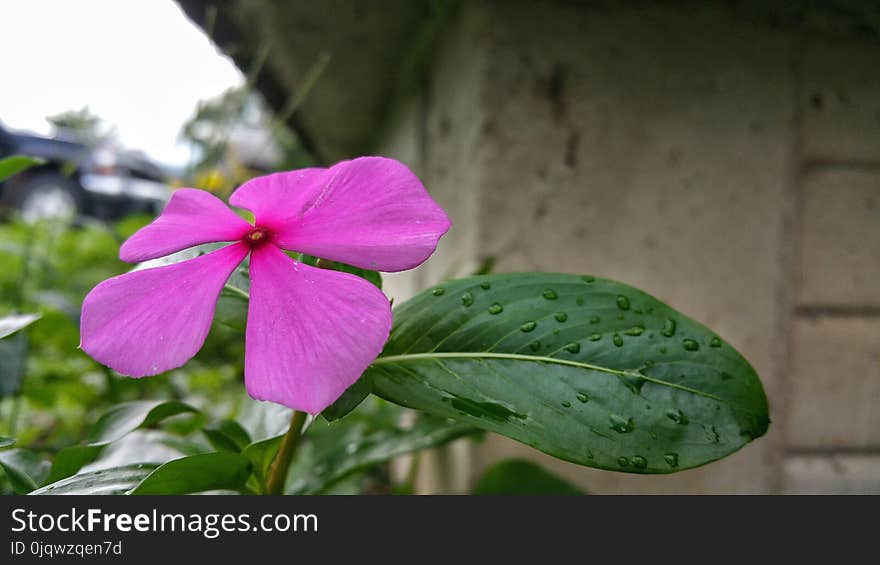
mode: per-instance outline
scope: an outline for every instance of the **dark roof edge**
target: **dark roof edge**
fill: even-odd
[[[185,15],[202,30],[221,52],[232,59],[235,65],[241,70],[253,68],[258,56],[257,52],[238,48],[244,44],[241,31],[233,20],[225,15],[225,10],[219,9],[217,5],[199,0],[175,0]],[[280,112],[290,97],[279,80],[275,76],[271,68],[264,66],[253,80],[253,85],[261,94],[271,109],[276,112]],[[304,149],[309,153],[318,165],[327,165],[326,159],[317,147],[314,137],[305,126],[299,110],[295,110],[285,122],[295,133]]]

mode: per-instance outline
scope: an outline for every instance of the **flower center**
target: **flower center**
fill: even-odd
[[[263,244],[269,240],[271,235],[269,231],[263,228],[255,227],[246,234],[244,240],[251,245],[252,248]]]

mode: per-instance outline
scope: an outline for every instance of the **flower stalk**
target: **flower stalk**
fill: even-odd
[[[306,421],[307,413],[294,410],[289,428],[282,441],[281,445],[271,466],[267,480],[265,492],[270,495],[282,494],[291,463],[297,452],[301,442],[303,427]]]

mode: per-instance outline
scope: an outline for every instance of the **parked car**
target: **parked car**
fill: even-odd
[[[27,222],[50,217],[71,217],[86,215],[102,219],[115,219],[130,213],[144,212],[158,215],[170,196],[171,190],[166,182],[166,176],[162,169],[140,153],[122,150],[108,145],[89,146],[74,139],[52,138],[8,130],[0,124],[0,158],[12,155],[23,155],[45,159],[45,164],[25,171],[0,184],[0,208],[18,210]]]

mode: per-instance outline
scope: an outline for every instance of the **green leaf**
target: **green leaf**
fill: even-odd
[[[567,481],[549,472],[542,467],[530,461],[519,459],[510,459],[498,463],[486,470],[474,488],[472,494],[479,495],[580,495],[585,493]]]
[[[0,436],[0,448],[3,448],[8,447],[15,444],[16,439],[3,436]]]
[[[245,448],[242,454],[251,462],[256,481],[253,487],[258,489],[265,484],[268,473],[272,463],[283,439],[284,433],[276,436],[258,441],[251,444]]]
[[[58,452],[53,461],[49,481],[54,482],[72,475],[85,465],[96,459],[106,445],[141,427],[151,426],[166,418],[183,413],[198,411],[194,408],[178,401],[135,401],[116,405],[100,417],[90,434],[87,445],[67,447]]]
[[[233,273],[222,291],[215,310],[215,320],[234,329],[244,332],[246,327],[250,284],[248,266],[242,266]]]
[[[49,483],[53,483],[62,479],[73,475],[78,472],[81,468],[95,460],[102,452],[104,445],[73,446],[62,449],[56,454],[53,460],[48,480]]]
[[[765,433],[769,422],[767,400],[756,372],[740,354],[711,331],[640,290],[612,281],[561,274],[524,273],[481,276],[449,282],[414,297],[395,311],[395,324],[381,357],[367,370],[375,394],[398,404],[455,419],[510,437],[562,459],[597,468],[638,473],[671,473],[720,459]]]
[[[150,429],[138,429],[111,443],[102,447],[99,455],[78,472],[83,472],[134,464],[141,463],[163,464],[171,460],[186,456],[213,451],[209,446],[195,442],[186,438],[172,434],[164,430]]]
[[[100,418],[91,431],[88,441],[90,445],[106,444],[115,440],[140,427],[147,427],[155,424],[162,420],[175,415],[190,412],[198,412],[195,408],[184,403],[176,401],[135,401],[115,405]]]
[[[131,493],[136,495],[157,494],[185,494],[216,490],[242,490],[251,472],[251,463],[247,457],[239,454],[227,452],[215,452],[187,457],[170,461],[159,467],[136,486]]]
[[[42,315],[38,314],[17,314],[15,315],[11,315],[0,318],[0,339],[4,338],[26,327],[39,319]]]
[[[358,430],[339,441],[334,441],[329,448],[315,454],[307,469],[295,476],[286,492],[297,494],[318,494],[354,472],[389,460],[408,453],[442,445],[456,439],[477,432],[476,428],[470,425],[451,422],[446,419],[423,415],[411,429],[383,429],[362,433]]]
[[[246,328],[247,315],[248,309],[248,299],[242,295],[235,292],[227,285],[222,292],[218,300],[215,312],[215,320],[220,323],[239,331],[244,332]]]
[[[233,420],[222,420],[222,421],[206,426],[203,430],[212,446],[219,451],[230,451],[236,453],[243,451],[252,441],[247,431],[237,422]]]
[[[0,159],[0,182],[1,182],[29,168],[46,163],[44,159],[16,155]]]
[[[363,269],[335,261],[331,261],[304,254],[299,258],[302,263],[312,266],[317,266],[320,260],[320,268],[338,271],[356,275],[366,280],[381,290],[382,286],[382,281],[380,273],[371,270]]]
[[[29,346],[29,342],[26,333],[17,333],[5,339],[0,339],[0,398],[16,394],[20,389],[25,373]]]
[[[242,390],[242,395],[245,399],[238,416],[237,420],[248,432],[253,441],[257,442],[264,439],[274,438],[284,434],[288,429],[294,411],[277,403],[256,401],[248,397]]]
[[[19,494],[23,494],[33,491],[45,480],[49,470],[49,462],[40,457],[37,453],[26,449],[12,449],[0,451],[0,465],[3,469],[14,491]]]
[[[75,475],[47,485],[30,493],[36,495],[115,495],[126,494],[146,477],[155,469],[157,465],[147,464],[138,464],[101,470]]]
[[[357,407],[363,400],[369,396],[372,390],[370,379],[360,378],[351,386],[332,404],[325,409],[321,414],[329,423],[344,417]]]

